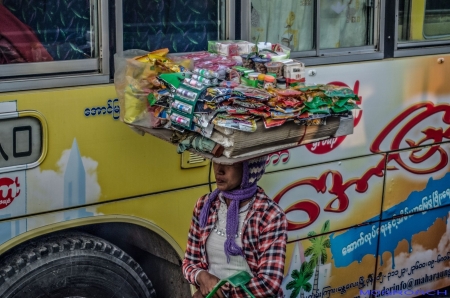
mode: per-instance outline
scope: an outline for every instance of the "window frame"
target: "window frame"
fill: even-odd
[[[374,10],[373,39],[375,44],[366,46],[331,49],[320,49],[320,4],[321,0],[314,0],[314,8],[316,15],[314,20],[316,29],[314,36],[315,49],[307,51],[297,52],[291,52],[291,58],[299,58],[307,65],[319,65],[372,60],[384,59],[384,18],[385,0],[365,0],[371,2]],[[242,26],[240,32],[242,39],[249,40],[251,32],[251,0],[241,0],[241,20]]]
[[[399,8],[399,4],[401,0],[395,0],[395,38],[394,57],[401,57],[418,56],[425,55],[442,54],[446,54],[450,53],[450,40],[439,40],[433,39],[415,42],[399,42],[399,34],[398,30],[400,13]],[[426,4],[426,0],[423,0],[425,6]],[[411,2],[413,0],[407,0]],[[422,24],[423,27],[423,21]]]
[[[110,70],[109,59],[110,55],[109,48],[109,37],[108,30],[103,28],[109,28],[108,0],[95,0],[97,5],[97,9],[95,17],[97,20],[96,24],[97,28],[99,53],[97,58],[61,61],[25,63],[9,64],[0,65],[0,92],[7,92],[51,88],[110,83]]]
[[[234,40],[236,36],[236,13],[237,9],[236,4],[236,0],[216,0],[220,2],[225,2],[225,22],[226,20],[225,29],[225,39],[230,40]],[[124,39],[123,38],[124,31],[123,30],[123,0],[114,0],[115,6],[115,19],[116,23],[115,30],[116,39],[115,48],[116,49],[115,54],[122,54],[124,50],[123,43]],[[185,53],[180,52],[175,55],[181,55]]]
[[[11,64],[0,65],[0,93],[4,92],[45,89],[49,88],[106,84],[112,82],[111,72],[114,68],[113,59],[113,54],[123,52],[123,27],[122,0],[95,0],[98,8],[96,17],[98,21],[99,58],[46,62]],[[308,66],[364,61],[372,61],[390,58],[440,54],[450,54],[450,41],[433,39],[416,42],[405,42],[400,44],[398,40],[399,8],[399,0],[365,0],[373,2],[374,16],[373,33],[374,45],[348,48],[322,49],[291,53],[291,58],[298,58]],[[224,28],[226,39],[236,39],[249,40],[251,27],[251,0],[220,0],[225,4],[225,18],[226,24]],[[320,12],[320,0],[315,0],[315,11]],[[320,14],[313,20],[318,27]],[[315,35],[316,41],[320,34],[320,26]]]

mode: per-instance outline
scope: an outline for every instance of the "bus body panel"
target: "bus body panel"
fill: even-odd
[[[450,85],[444,79],[450,76],[450,69],[435,62],[439,55],[318,67],[317,75],[308,79],[309,83],[323,83],[338,82],[354,89],[360,95],[362,111],[355,111],[355,130],[353,135],[278,152],[271,155],[267,174],[261,179],[261,185],[286,211],[289,222],[289,239],[284,286],[287,294],[293,290],[287,285],[297,276],[294,270],[301,270],[299,261],[312,262],[311,247],[317,237],[324,246],[319,250],[327,255],[312,263],[311,291],[304,291],[307,298],[314,291],[337,297],[343,292],[362,297],[372,290],[381,290],[388,284],[395,289],[413,280],[412,289],[433,289],[448,285],[441,279],[421,282],[425,269],[393,277],[393,263],[403,264],[400,269],[416,266],[417,253],[426,251],[427,261],[440,260],[440,266],[427,266],[428,273],[441,273],[450,263],[445,257],[450,249],[446,240],[446,220],[448,213],[447,183],[449,172],[448,158],[450,151],[448,128],[450,113]],[[17,111],[35,110],[44,116],[48,127],[48,152],[44,162],[32,169],[1,173],[2,199],[15,198],[0,211],[3,221],[1,239],[3,252],[25,239],[30,239],[48,231],[44,227],[76,227],[103,217],[118,215],[117,221],[132,222],[131,218],[141,219],[161,229],[178,252],[184,250],[193,207],[198,197],[208,191],[207,181],[208,169],[204,167],[182,170],[174,146],[150,136],[138,136],[117,119],[117,105],[113,85],[10,93],[0,95],[0,102],[15,101]],[[406,216],[406,207],[418,213]],[[380,282],[389,275],[389,284]],[[417,208],[428,208],[426,212]]]
[[[120,110],[112,85],[81,88],[74,88],[17,93],[1,94],[0,101],[17,101],[17,111],[35,110],[42,114],[46,121],[49,129],[48,145],[49,151],[43,162],[37,167],[26,171],[26,180],[19,185],[26,196],[27,205],[20,214],[16,212],[14,216],[43,212],[82,205],[182,188],[207,183],[207,166],[185,170],[180,169],[180,156],[176,154],[174,146],[155,138],[134,133],[118,119]],[[167,179],[167,177],[178,177],[175,179]],[[0,174],[1,178],[7,174]]]
[[[266,174],[261,179],[260,184],[269,196],[275,200],[286,212],[288,221],[288,235],[289,241],[307,238],[310,231],[319,231],[326,221],[330,222],[330,232],[355,226],[368,220],[375,221],[379,220],[380,208],[382,201],[385,157],[382,153],[375,155],[305,167]]]
[[[379,61],[352,63],[307,68],[306,73],[310,70],[316,70],[316,76],[308,76],[306,82],[310,84],[317,83],[332,83],[350,87],[359,95],[361,110],[354,111],[355,123],[354,134],[318,142],[285,151],[284,154],[289,154],[288,162],[280,162],[275,165],[271,165],[269,169],[278,170],[371,154],[409,148],[449,140],[446,135],[433,139],[421,131],[429,126],[437,129],[441,128],[445,131],[448,127],[448,122],[442,116],[450,110],[450,85],[448,79],[450,72],[448,65],[437,63],[438,57],[450,61],[450,55],[437,55],[417,57],[401,58]],[[273,158],[279,158],[279,154],[273,154]]]
[[[25,240],[33,238],[49,232],[54,232],[60,229],[64,229],[91,224],[109,222],[122,222],[135,224],[140,221],[153,225],[165,233],[172,241],[177,251],[181,252],[185,249],[187,236],[192,215],[192,211],[198,198],[208,192],[208,188],[204,186],[202,187],[188,188],[183,190],[166,192],[161,194],[151,195],[132,199],[128,199],[112,202],[108,202],[98,205],[87,206],[82,208],[75,208],[35,215],[14,220],[2,221],[0,224],[1,231],[0,238],[0,252],[3,252],[11,247],[10,240],[14,238],[14,243],[17,244]]]
[[[289,190],[282,198],[280,204],[286,212],[290,226],[288,247],[285,279],[283,283],[287,294],[292,293],[299,284],[309,282],[311,286],[310,290],[303,290],[305,297],[343,297],[371,297],[371,295],[398,297],[403,296],[438,295],[426,292],[450,286],[450,240],[449,211],[450,195],[449,183],[450,167],[448,159],[450,152],[450,143],[443,143],[419,148],[386,154],[386,158],[379,160],[383,166],[377,171],[364,170],[377,155],[285,171],[266,174],[264,180],[270,192],[270,186],[295,180],[300,186]],[[296,208],[302,203],[313,201],[322,207],[321,203],[340,196],[331,192],[350,182],[354,184],[344,192],[349,198],[348,208],[344,212],[335,214],[325,212],[320,208],[320,216],[311,224],[298,231],[292,230],[296,223],[308,222],[308,208]],[[399,156],[417,167],[413,169],[401,168],[394,158]],[[355,166],[359,166],[358,171],[365,173],[355,179],[346,179],[355,176]],[[338,165],[342,167],[338,173],[345,179],[333,179]],[[436,152],[418,163],[415,158],[427,156],[427,152]],[[302,267],[303,262],[313,269],[313,273],[306,274],[311,268]],[[301,280],[301,276],[310,276],[305,280]],[[431,172],[422,174],[419,169]],[[358,195],[352,188],[360,190]],[[292,287],[296,280],[296,286]]]

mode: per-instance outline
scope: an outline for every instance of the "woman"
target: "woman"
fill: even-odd
[[[265,171],[266,157],[261,157],[231,165],[213,164],[217,187],[213,192],[200,198],[196,204],[190,229],[187,247],[183,264],[183,274],[188,281],[198,288],[192,297],[205,297],[213,288],[219,280],[227,277],[239,271],[247,271],[253,276],[251,280],[246,286],[255,297],[283,297],[282,291],[280,287],[283,280],[286,243],[287,238],[286,231],[287,223],[285,215],[281,208],[267,196],[257,183]],[[227,286],[216,293],[215,297],[247,297],[241,289]]]

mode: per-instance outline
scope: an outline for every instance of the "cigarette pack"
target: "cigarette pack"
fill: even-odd
[[[255,44],[246,41],[240,40],[220,40],[218,41],[208,41],[208,51],[213,53],[217,53],[221,55],[228,56],[237,56],[250,53],[254,51]]]

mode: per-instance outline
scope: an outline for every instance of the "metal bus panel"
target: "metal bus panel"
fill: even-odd
[[[17,243],[47,233],[90,224],[110,222],[126,222],[141,225],[164,235],[165,239],[182,255],[187,243],[187,236],[194,207],[198,198],[209,191],[207,186],[167,192],[161,194],[151,195],[133,199],[122,200],[95,205],[66,209],[27,217],[15,220],[5,220],[0,222],[0,254]],[[14,199],[10,206],[10,214],[0,213],[1,220],[25,212],[19,208],[26,208],[38,203],[28,200],[25,206],[25,191]]]
[[[436,289],[440,289],[450,285],[450,244],[449,239],[450,231],[448,207],[443,207],[432,210],[395,219],[381,222],[381,225],[387,227],[395,222],[396,226],[390,229],[386,228],[386,233],[380,234],[380,241],[378,255],[378,263],[375,290],[385,294],[382,296],[400,297],[400,295],[414,297],[422,295],[426,296],[446,297],[450,294],[447,289],[446,295],[442,290],[439,294]]]
[[[383,211],[382,218],[387,219],[402,215],[406,215],[412,213],[416,213],[442,207],[449,208],[450,202],[450,166],[449,162],[450,148],[450,144],[444,143],[431,146],[422,147],[415,149],[388,154],[388,161],[386,173],[386,184],[384,192]]]
[[[21,190],[26,196],[27,205],[23,212],[17,216],[74,207],[116,199],[132,197],[204,184],[208,181],[208,167],[201,167],[183,170],[181,166],[181,156],[177,154],[174,146],[150,136],[140,136],[118,120],[120,111],[114,88],[110,85],[59,89],[0,94],[0,100],[9,106],[11,101],[17,103],[16,112],[34,110],[45,118],[48,129],[48,153],[40,165],[26,171],[26,179],[20,183]],[[0,174],[0,179],[6,177],[7,172]],[[170,180],[166,177],[177,177]]]
[[[264,189],[268,196],[274,199],[286,213],[288,221],[288,236],[290,241],[308,237],[309,232],[319,230],[326,221],[330,221],[331,231],[343,229],[365,223],[379,220],[382,201],[382,194],[384,175],[385,156],[380,154],[370,156],[328,163],[312,166],[265,174],[260,181],[259,185]]]
[[[370,233],[367,227],[356,227],[337,232],[324,234],[320,236],[289,243],[287,249],[287,255],[285,271],[285,277],[282,284],[285,297],[354,297],[367,298],[371,296],[360,294],[372,290],[374,281],[378,236],[370,238],[370,242],[361,242],[360,235]],[[333,224],[327,221],[316,233],[325,228],[328,223],[333,230]]]
[[[448,127],[448,120],[442,116],[450,110],[450,85],[445,78],[450,77],[450,68],[444,63],[439,63],[438,58],[450,59],[450,54],[443,55],[414,57],[389,60],[342,64],[338,66],[334,65],[307,67],[305,72],[309,74],[306,79],[306,84],[331,83],[349,87],[360,96],[360,102],[361,110],[354,111],[355,128],[352,135],[321,141],[289,150],[289,158],[287,162],[269,166],[269,170],[279,170],[366,155],[412,148],[416,146],[448,141],[447,135],[443,134],[436,138],[428,133],[428,128],[441,129],[445,131]]]

